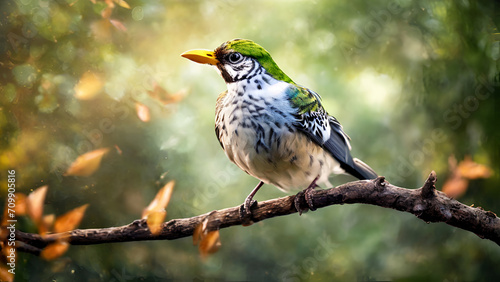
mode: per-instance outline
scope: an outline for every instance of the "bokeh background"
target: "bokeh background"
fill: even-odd
[[[461,186],[451,186],[460,202],[500,213],[500,133],[498,129],[500,34],[500,8],[497,1],[436,1],[430,0],[360,1],[199,1],[3,0],[0,5],[0,165],[2,205],[7,191],[7,169],[16,169],[18,191],[27,194],[43,184],[49,186],[44,213],[60,215],[80,205],[90,204],[79,228],[95,228],[125,225],[138,218],[165,181],[177,181],[166,219],[195,216],[213,210],[239,205],[258,181],[247,175],[227,160],[214,134],[214,110],[217,94],[225,90],[225,84],[212,67],[195,64],[179,56],[183,51],[198,48],[213,49],[230,38],[250,38],[265,47],[291,79],[319,93],[328,112],[338,118],[352,139],[353,155],[362,159],[395,185],[417,189],[433,169],[438,173],[438,190],[454,172],[453,157],[459,162],[468,157],[492,171]],[[311,280],[468,280],[491,281],[499,277],[500,248],[494,243],[442,223],[427,224],[412,215],[373,206],[355,204],[325,208],[317,211],[267,220],[248,227],[234,227],[221,230],[221,250],[203,261],[190,238],[168,241],[122,243],[71,247],[65,255],[51,262],[25,253],[18,256],[16,281],[157,281],[166,279],[265,280],[292,281]],[[80,154],[104,147],[110,148],[97,171],[89,177],[63,176],[68,167]],[[255,199],[260,200],[286,196],[272,186],[264,186]],[[38,232],[29,219],[20,219],[19,230]],[[334,186],[354,179],[346,175],[332,178]]]

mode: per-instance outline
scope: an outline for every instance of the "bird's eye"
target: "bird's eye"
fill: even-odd
[[[237,63],[243,59],[243,56],[239,53],[236,52],[229,54],[227,58],[229,62],[235,64],[233,63]]]

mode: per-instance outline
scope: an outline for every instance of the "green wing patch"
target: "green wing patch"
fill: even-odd
[[[303,87],[292,85],[291,84],[287,91],[287,94],[290,99],[292,106],[299,109],[299,114],[303,114],[309,112],[321,111],[323,108],[321,102],[321,97],[316,93]]]

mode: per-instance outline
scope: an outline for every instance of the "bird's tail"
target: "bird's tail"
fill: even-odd
[[[374,179],[378,177],[378,174],[370,167],[365,163],[357,158],[353,158],[354,166],[354,170],[356,171],[356,175],[352,174],[356,177],[360,179]]]

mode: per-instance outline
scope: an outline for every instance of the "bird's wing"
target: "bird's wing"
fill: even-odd
[[[295,125],[299,131],[305,134],[314,142],[326,150],[339,162],[342,169],[346,172],[360,179],[369,179],[376,178],[377,174],[367,165],[361,161],[352,157],[350,153],[351,148],[348,135],[344,132],[342,126],[335,117],[329,116],[322,106],[320,97],[317,93],[302,87],[292,86],[289,90],[289,95],[292,104],[297,110]]]

